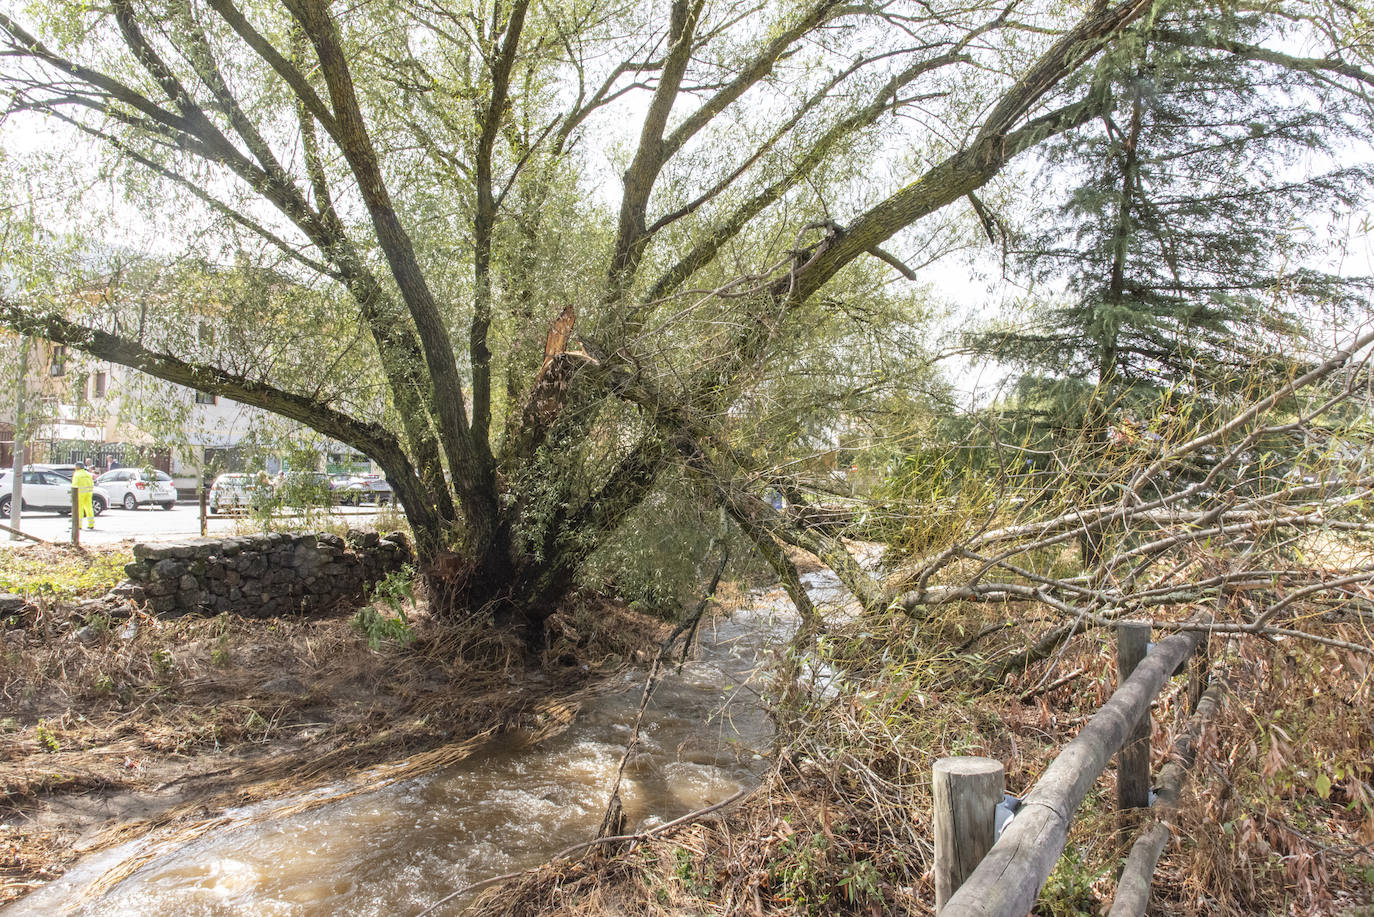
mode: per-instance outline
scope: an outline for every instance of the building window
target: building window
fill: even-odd
[[[92,394],[92,398],[102,398],[106,395],[107,381],[107,376],[105,372],[96,372],[93,379]]]
[[[213,405],[217,404],[217,396],[201,392],[196,392],[195,397],[196,404]]]
[[[54,377],[62,377],[65,373],[66,348],[65,345],[55,345],[52,350],[49,367],[50,375]]]

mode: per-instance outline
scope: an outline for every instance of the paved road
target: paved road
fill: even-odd
[[[170,511],[154,508],[145,508],[133,511],[111,508],[95,519],[95,531],[81,530],[81,544],[107,544],[129,539],[144,541],[172,540],[199,535],[198,507],[194,504],[178,504]],[[71,518],[51,512],[28,510],[22,516],[22,531],[48,541],[70,543]],[[253,520],[240,517],[211,517],[207,520],[209,534],[246,534],[255,531]],[[332,519],[344,519],[354,524],[369,525],[379,513],[375,508],[341,508],[334,509]],[[12,541],[8,532],[0,530],[0,548],[13,544],[32,544],[26,540]],[[312,527],[318,527],[320,521],[316,518]]]

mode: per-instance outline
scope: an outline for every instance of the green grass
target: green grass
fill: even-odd
[[[124,565],[132,561],[131,553],[120,551],[79,553],[75,551],[49,548],[0,549],[0,592],[32,596],[50,596],[58,598],[88,598],[103,595],[124,579]]]

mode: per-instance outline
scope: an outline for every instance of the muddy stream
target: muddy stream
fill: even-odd
[[[150,850],[146,841],[134,841],[84,860],[58,880],[0,912],[5,917],[58,914],[92,917],[178,915],[415,915],[464,885],[542,863],[569,846],[591,839],[599,827],[615,772],[635,722],[645,673],[632,670],[607,691],[585,702],[575,722],[560,735],[532,746],[516,737],[501,737],[454,766],[280,818],[271,813],[299,800],[279,800],[230,812],[231,824],[188,843]],[[621,792],[628,826],[648,827],[719,801],[756,782],[765,769],[774,727],[759,702],[763,667],[796,624],[790,603],[780,590],[759,593],[733,616],[702,624],[696,657],[662,680],[644,717],[638,749],[630,760]],[[839,603],[843,595],[831,575],[815,573],[802,578],[818,604]],[[99,896],[90,889],[122,862],[151,855],[147,863]],[[442,913],[461,910],[456,901]],[[311,794],[329,796],[329,787]]]

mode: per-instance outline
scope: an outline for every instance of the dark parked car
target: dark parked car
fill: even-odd
[[[348,505],[359,505],[367,503],[386,504],[394,501],[393,489],[385,479],[378,475],[360,475],[353,478],[334,492],[337,502]]]

